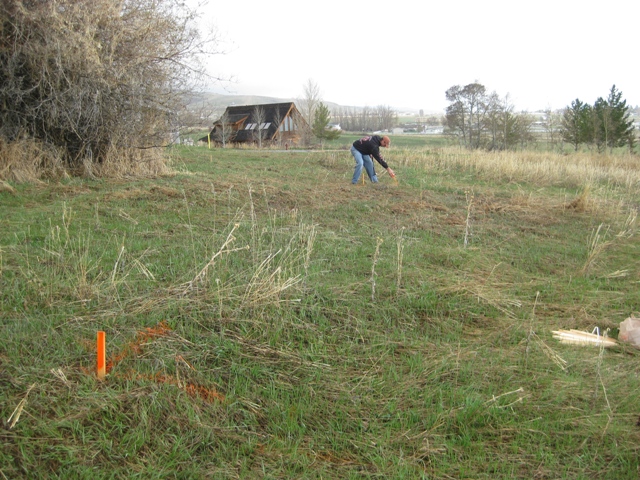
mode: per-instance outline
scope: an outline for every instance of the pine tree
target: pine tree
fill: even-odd
[[[634,127],[630,112],[625,100],[622,99],[622,92],[618,91],[614,84],[610,91],[607,101],[611,126],[611,134],[608,139],[607,145],[611,150],[615,147],[622,147],[627,145],[633,136]]]
[[[596,146],[599,153],[603,152],[608,144],[612,141],[613,132],[612,131],[612,119],[611,110],[608,104],[609,103],[600,96],[595,102],[592,109],[591,122],[592,120],[592,141]]]
[[[592,118],[591,107],[578,99],[571,102],[571,106],[565,108],[561,123],[561,131],[562,139],[574,146],[574,150],[577,151],[580,144],[588,142],[592,139]]]
[[[635,140],[633,136],[634,131],[633,122],[626,101],[622,99],[622,93],[613,85],[606,100],[601,97],[596,100],[593,109],[593,139],[600,153],[607,148],[612,149],[618,147],[623,147],[627,145],[633,145]]]
[[[340,135],[340,131],[327,128],[331,118],[331,114],[329,108],[324,103],[320,102],[317,107],[314,114],[314,121],[312,127],[313,134],[322,141],[325,140],[332,140],[338,138]]]

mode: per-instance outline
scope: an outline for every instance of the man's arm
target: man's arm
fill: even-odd
[[[388,165],[379,152],[379,149],[375,149],[372,155],[376,160],[383,168],[388,169],[389,167]]]

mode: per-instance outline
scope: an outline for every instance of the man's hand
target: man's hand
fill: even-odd
[[[387,168],[387,171],[392,178],[396,178],[394,177],[396,176],[394,172],[391,168]]]

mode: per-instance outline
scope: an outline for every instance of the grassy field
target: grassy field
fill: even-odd
[[[79,180],[14,186],[16,192],[0,192],[0,419],[0,478],[406,478],[453,479],[638,478],[640,439],[640,351],[623,344],[608,349],[560,344],[551,334],[557,329],[606,330],[615,338],[620,321],[640,311],[640,261],[636,214],[640,205],[640,162],[637,157],[470,152],[437,145],[404,144],[396,137],[385,157],[398,174],[398,183],[383,174],[379,185],[350,185],[352,162],[345,137],[326,152],[213,149],[181,147],[170,152],[175,174],[152,180]],[[95,378],[96,331],[106,330],[108,375],[102,383]]]

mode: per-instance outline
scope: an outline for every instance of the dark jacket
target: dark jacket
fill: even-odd
[[[366,136],[358,140],[353,143],[353,147],[357,150],[364,155],[368,155],[373,156],[382,167],[386,169],[388,168],[388,165],[380,154],[380,143],[383,137],[376,135],[371,136]]]

